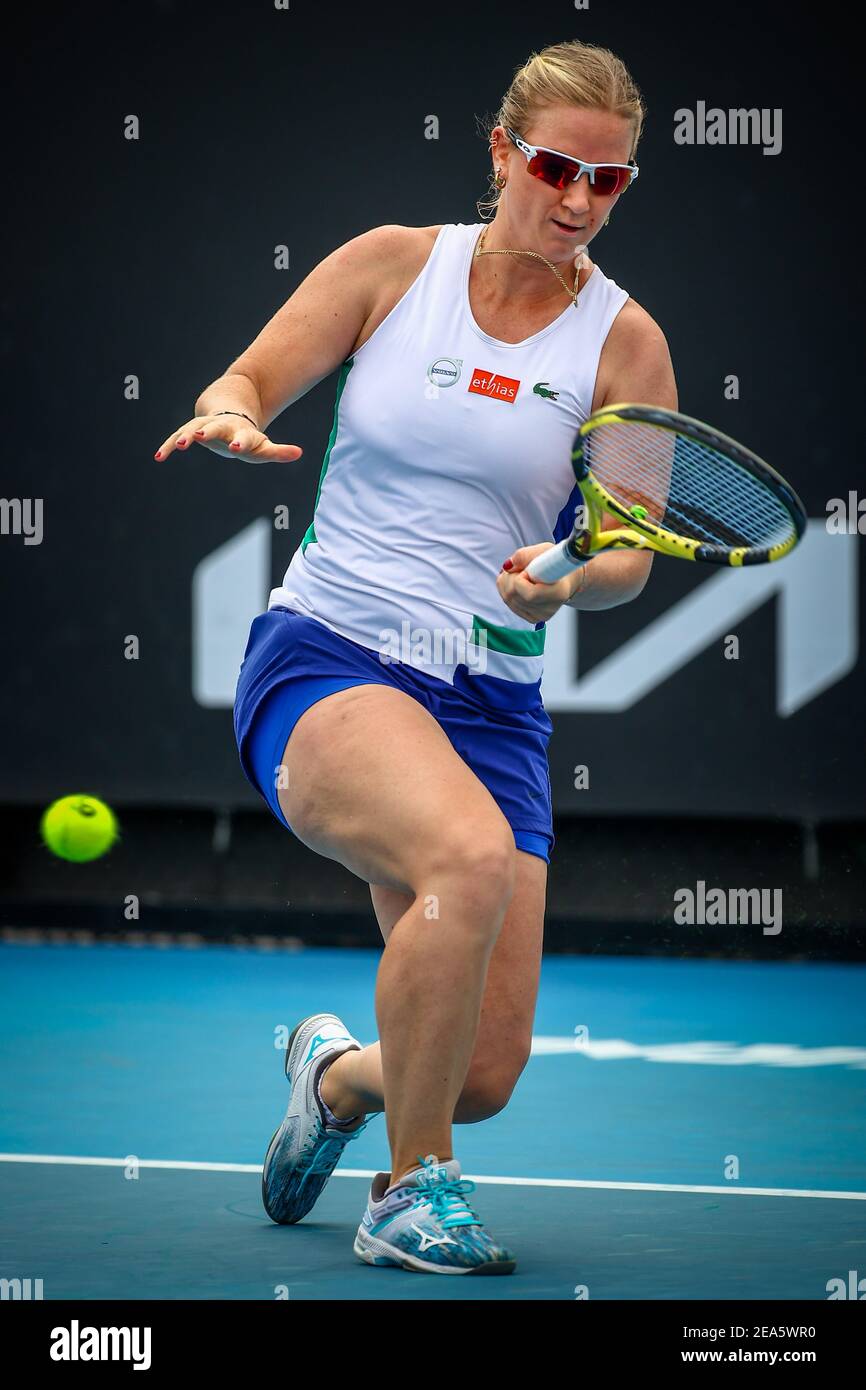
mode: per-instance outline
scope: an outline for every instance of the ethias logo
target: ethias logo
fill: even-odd
[[[513,379],[481,369],[473,369],[468,391],[509,403],[514,403],[520,384],[519,379]]]

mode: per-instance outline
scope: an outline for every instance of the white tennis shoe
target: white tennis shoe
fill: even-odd
[[[459,1162],[454,1158],[440,1164],[435,1155],[429,1155],[419,1167],[403,1177],[397,1185],[389,1187],[390,1174],[378,1173],[372,1184],[368,1204],[354,1243],[354,1251],[363,1262],[374,1265],[398,1265],[405,1269],[442,1274],[509,1274],[516,1268],[516,1258],[489,1235],[465,1200],[475,1185],[469,1180],[461,1179]]]
[[[366,1128],[367,1120],[349,1130],[329,1124],[319,1098],[318,1083],[322,1071],[342,1053],[362,1047],[336,1015],[317,1014],[302,1020],[295,1028],[287,1044],[285,1068],[291,1087],[291,1097],[285,1117],[271,1139],[264,1161],[262,1177],[262,1195],[265,1208],[271,1219],[278,1224],[295,1224],[310,1211],[326,1185],[346,1146]]]

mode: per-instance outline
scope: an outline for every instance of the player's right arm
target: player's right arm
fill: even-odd
[[[196,441],[222,455],[253,461],[294,461],[302,455],[301,447],[271,443],[265,432],[269,422],[347,359],[383,292],[383,281],[404,261],[413,244],[412,229],[389,224],[368,231],[341,246],[319,263],[228,370],[202,392],[195,405],[195,416],[170,434],[154,456],[161,461],[177,448],[184,450]],[[234,411],[240,414],[217,414],[221,411]]]

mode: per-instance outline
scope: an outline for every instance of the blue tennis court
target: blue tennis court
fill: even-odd
[[[266,1145],[288,1099],[278,1032],[318,1009],[336,1011],[364,1043],[377,1037],[372,1003],[377,951],[179,946],[4,944],[0,949],[5,1037],[1,1129],[2,1277],[41,1280],[44,1298],[201,1299],[827,1299],[827,1284],[866,1262],[866,969],[857,965],[548,956],[544,961],[532,1056],[507,1109],[490,1121],[455,1129],[455,1154],[477,1187],[472,1199],[483,1219],[516,1251],[518,1270],[508,1278],[457,1280],[364,1266],[351,1251],[372,1173],[389,1166],[383,1116],[373,1119],[307,1219],[293,1227],[275,1227],[261,1208],[260,1167]]]

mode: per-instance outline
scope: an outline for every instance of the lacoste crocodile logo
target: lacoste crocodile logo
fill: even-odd
[[[549,383],[545,382],[541,382],[534,385],[533,389],[533,393],[545,398],[554,400],[558,399],[559,392],[548,389]]]

